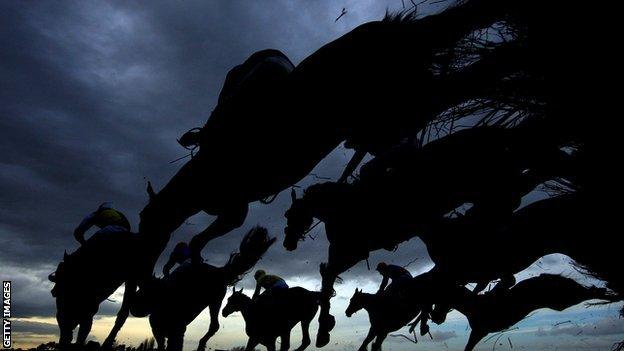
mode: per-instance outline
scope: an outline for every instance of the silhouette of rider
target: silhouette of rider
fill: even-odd
[[[74,231],[74,238],[83,246],[86,242],[84,235],[94,225],[101,229],[93,235],[123,232],[129,232],[131,229],[129,222],[123,213],[113,208],[112,202],[106,202],[101,204],[97,210],[86,216]]]
[[[168,277],[172,268],[177,264],[181,266],[187,264],[191,263],[191,250],[189,246],[186,242],[179,242],[174,248],[167,262],[163,267],[163,273],[165,277]]]
[[[376,294],[380,294],[385,291],[388,293],[392,293],[401,291],[402,287],[406,285],[412,278],[412,274],[404,268],[400,266],[384,263],[386,262],[380,262],[377,266],[376,270],[384,277],[379,288]],[[393,282],[388,286],[389,279]]]
[[[254,275],[256,282],[256,287],[252,299],[255,300],[260,294],[262,288],[264,288],[262,295],[275,295],[288,290],[289,287],[285,280],[278,276],[274,275],[267,274],[264,270],[257,270]]]

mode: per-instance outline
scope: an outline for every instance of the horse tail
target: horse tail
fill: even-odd
[[[277,240],[270,237],[266,228],[257,225],[246,234],[241,242],[238,252],[233,252],[228,261],[223,267],[225,274],[225,279],[228,285],[233,285],[240,281],[245,274],[255,266],[269,248]]]
[[[475,30],[488,27],[498,21],[513,9],[512,2],[502,2],[495,0],[472,0],[468,1],[461,1],[436,14],[421,17],[421,12],[414,9],[410,9],[393,13],[386,13],[382,23],[402,28],[401,35],[407,42],[412,42],[414,37],[419,38],[426,36],[428,45],[434,45],[439,48],[447,48]]]

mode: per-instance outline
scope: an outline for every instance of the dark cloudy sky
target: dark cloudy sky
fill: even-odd
[[[296,64],[324,44],[364,22],[381,18],[387,9],[401,9],[401,0],[277,1],[201,1],[102,2],[0,1],[0,249],[0,278],[14,281],[14,310],[20,346],[55,339],[54,304],[46,278],[66,250],[77,248],[71,233],[79,221],[103,201],[113,201],[117,208],[125,212],[136,229],[139,212],[146,202],[145,179],[149,179],[160,189],[183,163],[168,163],[186,152],[174,140],[187,130],[203,124],[211,112],[227,71],[257,50],[271,48],[282,50]],[[616,306],[610,310],[596,308],[573,327],[594,329],[581,338],[563,327],[553,330],[552,324],[589,311],[578,308],[565,314],[546,313],[526,322],[518,339],[535,349],[558,345],[567,349],[606,348],[624,333],[622,323],[614,319]],[[319,226],[320,239],[306,242],[293,254],[276,245],[259,265],[286,278],[292,284],[319,289],[318,264],[324,260],[327,246]],[[362,263],[348,273],[333,306],[339,318],[334,349],[346,349],[359,344],[366,329],[366,317],[362,312],[348,321],[344,316],[344,305],[356,285],[372,291],[379,277]],[[230,252],[236,248],[243,232],[257,223],[266,226],[281,240],[284,225],[283,214],[290,202],[286,192],[269,206],[254,203],[244,227],[227,236],[210,243],[202,253],[211,264],[222,264]],[[419,260],[409,267],[415,274],[432,266],[421,243],[415,238],[394,254],[374,253],[372,263],[383,259],[405,265],[417,256]],[[423,344],[423,348],[439,349],[443,344],[457,350],[466,339],[465,321],[458,313],[448,325],[437,328],[436,341]],[[212,346],[221,348],[243,344],[245,339],[239,315],[226,319]],[[336,177],[351,153],[339,147],[314,172],[321,176]],[[212,219],[199,214],[175,233],[171,244],[191,237]],[[120,338],[133,343],[150,335],[145,320],[131,319]],[[106,302],[94,329],[95,338],[102,338],[119,304]],[[186,347],[193,348],[206,326],[207,317],[203,315],[188,328]],[[544,260],[550,272],[569,272],[565,258],[553,256]],[[389,339],[388,344],[391,349],[409,348],[411,344]],[[339,22],[334,21],[344,6],[348,12]],[[311,184],[315,179],[308,176],[300,185]],[[251,278],[244,279],[244,287],[251,287]],[[432,7],[423,6],[423,11],[433,11]],[[540,271],[536,267],[524,275]]]

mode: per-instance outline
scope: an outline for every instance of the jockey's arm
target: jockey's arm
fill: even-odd
[[[262,289],[259,283],[256,283],[256,287],[254,293],[252,297],[252,300],[255,300],[260,293],[261,289]]]
[[[85,233],[94,225],[95,213],[95,212],[90,214],[82,220],[82,221],[74,231],[74,235],[75,239],[82,245],[87,241],[84,238]]]
[[[377,290],[377,294],[381,294],[385,289],[388,284],[389,280],[388,276],[384,275],[380,286],[378,292]]]

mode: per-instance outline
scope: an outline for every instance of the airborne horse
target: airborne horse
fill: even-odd
[[[471,330],[468,342],[465,347],[465,351],[472,351],[478,342],[490,333],[499,332],[511,327],[525,318],[533,311],[544,308],[549,308],[557,311],[561,311],[585,301],[595,299],[605,300],[610,302],[614,301],[614,297],[604,288],[598,288],[594,286],[586,287],[581,285],[574,280],[557,275],[549,274],[542,274],[536,277],[530,278],[520,282],[509,290],[493,292],[479,295],[463,287],[457,287],[452,291],[447,292],[451,297],[450,307],[456,309],[467,317]],[[412,325],[411,330],[415,327]]]
[[[378,157],[362,167],[361,179],[351,184],[329,182],[310,186],[300,200],[292,192],[293,202],[286,214],[287,224],[284,245],[289,250],[296,249],[298,240],[303,240],[315,217],[324,222],[329,245],[328,263],[321,266],[324,299],[329,300],[333,284],[337,276],[368,256],[369,252],[379,249],[392,250],[397,244],[419,235],[431,250],[442,250],[442,257],[455,257],[444,253],[448,246],[445,242],[457,242],[455,251],[470,252],[465,245],[475,246],[481,253],[483,245],[476,237],[459,234],[454,238],[445,233],[431,234],[446,214],[465,203],[475,204],[468,213],[484,222],[491,223],[490,234],[496,223],[505,222],[520,203],[520,199],[537,185],[566,170],[567,158],[558,148],[529,147],[534,141],[527,142],[523,137],[525,131],[494,128],[484,128],[461,131],[430,143],[415,151],[410,148]],[[430,243],[439,241],[444,245],[432,247]],[[480,239],[484,234],[476,232]],[[494,274],[493,280],[501,276]]]

